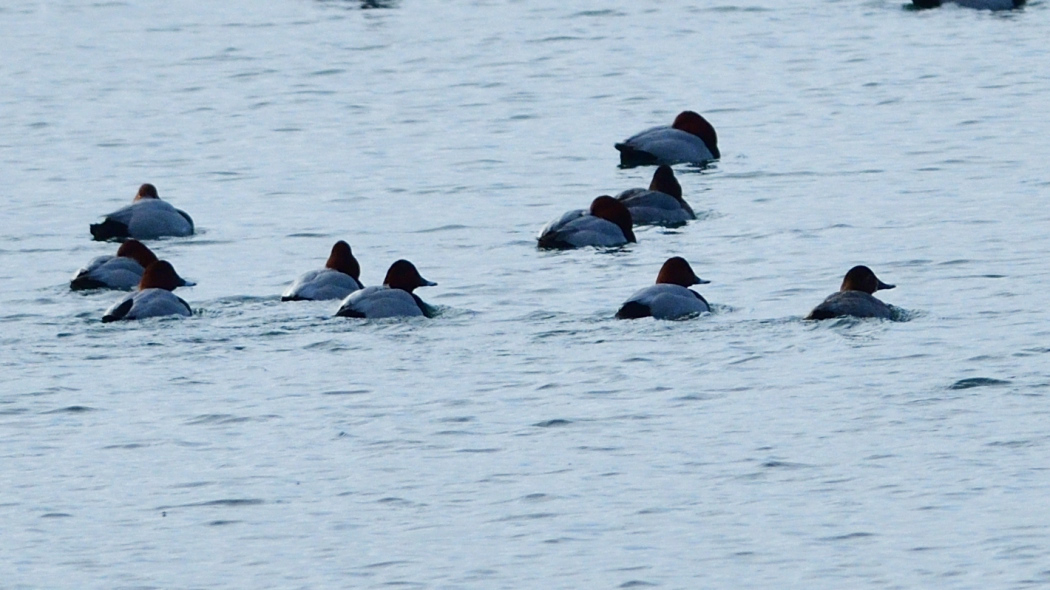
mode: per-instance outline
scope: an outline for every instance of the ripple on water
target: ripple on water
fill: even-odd
[[[350,390],[331,390],[322,392],[322,395],[337,396],[346,396],[363,395],[372,393],[372,390],[366,389],[354,389]]]
[[[258,416],[254,417],[238,416],[227,414],[203,414],[195,417],[186,421],[186,425],[221,424],[235,424],[253,421],[265,421],[273,417]]]
[[[870,538],[876,536],[874,533],[866,532],[855,532],[821,538],[820,541],[831,542],[839,542],[852,541]]]
[[[163,511],[168,511],[183,508],[199,508],[222,507],[241,507],[261,505],[265,503],[263,499],[245,498],[228,498],[223,499],[157,507],[156,510]]]
[[[74,405],[66,407],[40,412],[43,414],[78,414],[92,412],[98,409],[86,406]]]
[[[975,378],[968,378],[957,381],[947,388],[951,390],[962,390],[983,387],[998,387],[1010,385],[1011,381],[992,378],[977,377]]]
[[[572,420],[562,419],[550,419],[533,424],[533,426],[543,428],[548,428],[566,426],[572,424]]]

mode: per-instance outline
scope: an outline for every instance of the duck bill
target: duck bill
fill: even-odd
[[[435,282],[424,279],[422,279],[423,285],[421,286],[437,286],[437,283]]]
[[[886,290],[895,288],[895,285],[885,283],[880,280],[877,280],[878,286],[877,290]]]
[[[707,284],[711,283],[711,281],[698,278],[696,278],[693,284],[696,285]]]
[[[178,286],[185,286],[189,287],[196,286],[196,282],[188,280],[181,277],[179,277],[178,280]]]

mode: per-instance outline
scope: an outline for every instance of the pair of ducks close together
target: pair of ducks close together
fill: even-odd
[[[615,145],[623,166],[659,164],[648,189],[629,189],[616,197],[598,196],[587,210],[570,211],[544,228],[538,240],[542,248],[613,247],[635,241],[632,225],[682,225],[696,216],[682,197],[681,187],[669,166],[678,162],[702,163],[720,158],[715,130],[703,117],[690,110],[679,114],[671,125],[651,128]],[[139,239],[193,235],[194,225],[188,214],[159,199],[155,186],[142,184],[132,204],[106,216],[103,222],[89,227],[95,240],[126,239],[115,256],[100,256],[78,272],[71,283],[72,289],[139,288],[112,306],[103,317],[103,322],[168,315],[191,316],[189,304],[171,292],[179,286],[193,285],[178,275],[170,263],[158,259]],[[423,278],[412,263],[400,259],[390,267],[382,286],[364,287],[359,281],[360,267],[346,242],[335,243],[325,268],[302,275],[283,294],[282,301],[329,299],[343,299],[338,316],[369,318],[434,315],[434,310],[413,293],[415,288],[437,284]],[[711,311],[706,299],[687,287],[704,283],[681,256],[666,260],[654,284],[637,292],[624,303],[615,317],[626,319],[652,316],[659,319],[680,319]],[[871,295],[878,289],[893,288],[878,280],[870,269],[859,265],[848,272],[840,290],[812,311],[807,320],[845,316],[891,318],[890,308]]]

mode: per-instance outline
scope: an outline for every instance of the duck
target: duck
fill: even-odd
[[[933,8],[939,7],[946,3],[949,4],[955,4],[962,7],[987,10],[1010,10],[1020,8],[1026,4],[1025,0],[918,0],[913,0],[913,6],[918,9]]]
[[[684,258],[676,256],[666,260],[659,271],[655,284],[636,291],[618,310],[615,317],[619,319],[635,319],[647,317],[664,320],[674,320],[692,317],[710,311],[710,306],[703,296],[687,287],[700,284],[707,284],[711,282],[699,278]]]
[[[620,153],[622,167],[649,165],[688,163],[700,164],[721,158],[717,143],[717,135],[713,126],[699,114],[693,111],[684,111],[678,114],[670,126],[657,126],[636,134],[614,146]]]
[[[414,289],[425,286],[436,286],[436,283],[423,278],[415,266],[407,260],[401,259],[393,263],[389,269],[381,286],[369,286],[353,292],[342,301],[335,316],[372,319],[398,317],[434,316],[434,310],[413,293]]]
[[[107,310],[102,319],[103,324],[121,320],[137,320],[151,317],[172,316],[188,317],[192,315],[192,310],[186,302],[171,292],[178,286],[178,277],[170,263],[162,259],[152,263],[146,268],[135,292],[127,295]]]
[[[334,243],[324,268],[307,272],[298,277],[284,292],[281,301],[321,300],[344,299],[351,293],[364,287],[359,279],[360,267],[347,242],[341,240]]]
[[[622,192],[615,197],[628,208],[634,225],[657,225],[673,227],[683,225],[688,221],[696,218],[694,212],[682,196],[682,188],[669,165],[660,165],[655,172],[648,188],[633,188]]]
[[[589,246],[604,247],[616,247],[637,241],[632,229],[632,219],[630,211],[623,203],[608,195],[602,195],[593,200],[588,210],[573,210],[550,222],[541,231],[538,237],[538,246],[542,249],[569,249]]]
[[[70,283],[70,289],[75,290],[107,289],[118,290],[130,290],[136,287],[140,281],[146,267],[158,260],[157,256],[144,244],[134,239],[129,239],[120,245],[115,255],[107,255],[96,257],[85,266],[77,271]],[[177,286],[195,286],[194,282],[187,280],[176,274]]]
[[[839,291],[829,296],[806,316],[806,320],[818,320],[845,317],[893,319],[893,313],[889,306],[873,296],[875,291],[892,289],[896,286],[881,281],[869,267],[861,265],[851,268],[846,274]]]
[[[90,232],[95,241],[122,240],[128,238],[134,238],[140,240],[156,239],[162,237],[184,237],[194,234],[194,224],[189,215],[159,198],[155,185],[147,183],[140,186],[133,203],[105,216],[101,223],[90,225]]]

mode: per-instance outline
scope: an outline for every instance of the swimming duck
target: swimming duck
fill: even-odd
[[[682,190],[671,168],[666,165],[660,165],[656,170],[648,189],[636,188],[624,191],[615,197],[629,209],[634,225],[654,225],[673,226],[682,225],[695,218],[694,212],[682,197]]]
[[[546,249],[568,249],[588,246],[609,247],[621,246],[636,241],[632,228],[631,213],[624,204],[610,196],[604,195],[593,200],[588,210],[574,210],[549,223],[542,229],[538,238],[538,247]]]
[[[413,264],[406,260],[399,260],[391,265],[381,286],[371,286],[353,292],[343,300],[336,314],[337,316],[369,319],[418,316],[433,317],[435,311],[412,292],[415,288],[425,286],[435,286],[437,283],[424,279]]]
[[[660,270],[655,284],[635,292],[621,307],[616,314],[617,319],[634,319],[646,317],[667,320],[681,319],[711,311],[708,302],[698,293],[688,288],[693,285],[710,283],[697,277],[688,262],[683,257],[673,257],[664,262]]]
[[[875,291],[891,289],[896,286],[887,284],[878,279],[871,269],[866,266],[855,266],[846,273],[839,291],[831,295],[809,313],[807,320],[820,320],[848,316],[863,318],[871,318],[892,319],[893,315],[890,307],[872,295]]]
[[[631,166],[686,163],[703,163],[720,158],[720,152],[717,145],[717,137],[714,127],[698,113],[691,111],[683,111],[675,119],[671,126],[657,126],[641,132],[614,146],[620,153],[621,166],[627,167]]]
[[[360,267],[347,242],[340,240],[334,244],[324,268],[305,273],[296,279],[282,295],[282,301],[343,299],[351,293],[364,287],[359,281]]]
[[[160,199],[155,186],[147,183],[140,186],[139,190],[131,204],[105,216],[103,222],[90,225],[90,232],[95,240],[100,241],[115,239],[133,238],[141,240],[170,236],[188,236],[194,233],[194,223],[187,213],[175,208],[170,204]]]
[[[101,320],[105,323],[121,320],[134,320],[162,316],[175,315],[187,317],[192,315],[192,310],[186,302],[171,292],[178,286],[178,277],[170,263],[163,260],[158,260],[147,267],[139,283],[137,291],[127,295],[108,309]]]
[[[94,258],[87,266],[77,271],[70,284],[71,290],[105,289],[128,290],[136,287],[140,281],[146,267],[157,260],[156,255],[146,246],[137,240],[130,239],[121,244],[114,256],[105,255]],[[196,284],[177,275],[178,286],[192,286]]]

